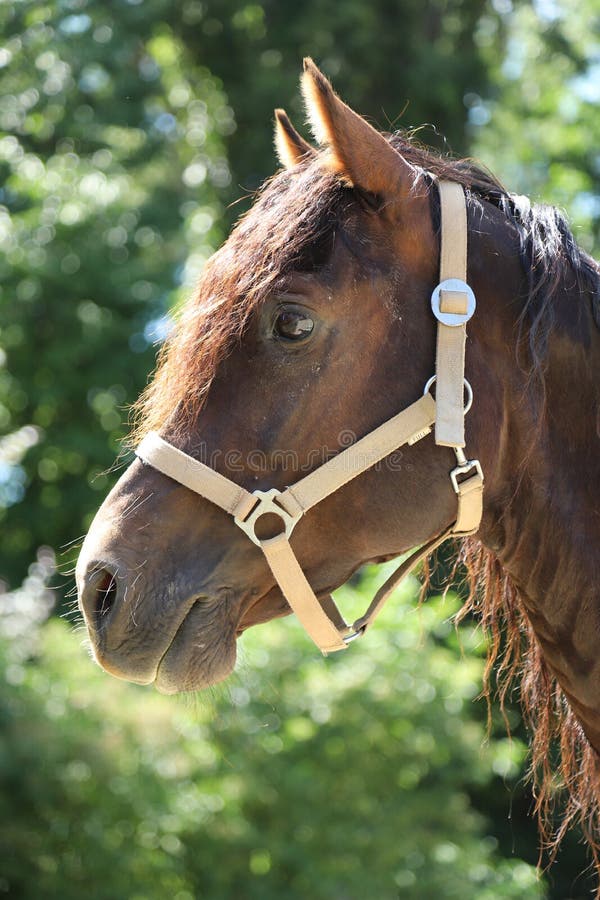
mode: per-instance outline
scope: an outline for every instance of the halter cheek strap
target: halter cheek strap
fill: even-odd
[[[449,182],[439,182],[442,229],[439,284],[432,294],[432,309],[438,321],[436,373],[427,384],[422,397],[361,439],[283,491],[275,489],[250,492],[214,470],[177,449],[153,432],[146,436],[135,451],[139,458],[232,515],[236,524],[262,550],[273,575],[288,603],[318,647],[325,653],[343,649],[370,626],[397,585],[419,562],[450,536],[463,536],[478,530],[482,514],[483,474],[478,460],[467,460],[464,451],[464,418],[472,400],[472,390],[464,378],[466,323],[475,310],[475,297],[465,281],[467,252],[466,206],[462,186]],[[430,432],[434,422],[436,445],[454,447],[458,464],[449,474],[458,502],[457,518],[453,524],[408,557],[379,590],[364,615],[350,626],[344,620],[330,595],[317,599],[292,550],[290,538],[296,524],[309,509],[400,447],[417,443]],[[256,533],[255,524],[263,514],[277,514],[283,522],[283,531],[275,537],[261,540]],[[435,401],[428,389],[437,380]],[[464,385],[468,389],[469,401],[463,406]]]

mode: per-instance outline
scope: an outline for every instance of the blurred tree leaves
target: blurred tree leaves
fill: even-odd
[[[238,0],[191,0],[181,6],[174,4],[168,21],[186,45],[224,84],[239,127],[229,144],[229,157],[233,175],[233,197],[238,197],[237,183],[253,190],[274,168],[269,123],[274,107],[285,106],[301,129],[305,118],[298,85],[302,57],[312,55],[346,101],[385,130],[433,123],[425,133],[425,139],[445,149],[444,139],[436,139],[435,129],[446,138],[455,153],[468,153],[463,95],[475,91],[487,92],[489,81],[488,53],[493,49],[500,54],[503,43],[503,19],[487,0],[407,0],[345,0],[337,5],[319,0],[306,0],[302,4],[269,0],[258,3],[245,3]]]
[[[525,749],[519,742],[493,738],[483,750],[484,730],[472,701],[479,689],[482,667],[475,634],[465,626],[460,636],[469,658],[456,666],[456,638],[448,617],[456,607],[456,598],[436,599],[418,613],[414,607],[416,584],[410,579],[365,643],[327,661],[307,651],[307,638],[293,620],[261,627],[243,637],[241,670],[224,689],[196,701],[178,702],[115,680],[94,668],[64,624],[55,619],[38,631],[25,621],[27,644],[14,640],[3,649],[0,701],[0,817],[11,826],[0,830],[0,889],[15,897],[108,900],[115,898],[245,900],[393,899],[533,900],[545,894],[533,868],[520,860],[523,835],[516,833],[505,857],[494,836],[495,826],[471,802],[486,787],[502,795],[507,808]],[[345,588],[341,602],[364,604],[373,574],[367,576],[365,596]]]
[[[487,54],[491,83],[488,98],[481,92],[467,98],[473,152],[500,176],[511,190],[527,194],[531,199],[566,207],[573,223],[576,239],[597,258],[600,253],[600,80],[600,9],[597,0],[538,0],[534,3],[504,4],[503,25],[507,38],[505,51],[499,55],[492,46]]]
[[[2,526],[2,575],[14,583],[22,577],[38,546],[49,542],[56,548],[81,534],[110,483],[104,469],[112,463],[123,433],[124,407],[136,397],[153,365],[153,342],[165,328],[163,317],[181,283],[188,287],[221,236],[219,193],[230,180],[223,139],[234,127],[231,112],[216,79],[199,65],[159,16],[164,4],[3,3],[0,18],[5,43],[0,55],[0,169],[2,188],[0,194],[0,346],[0,425],[5,436],[0,445],[0,519]]]

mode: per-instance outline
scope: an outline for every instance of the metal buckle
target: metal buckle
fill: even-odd
[[[469,411],[473,402],[473,391],[471,385],[465,377],[463,380],[465,389],[467,393],[467,401],[463,409],[463,415],[466,415]],[[426,395],[429,391],[432,385],[436,382],[437,376],[433,375],[428,380],[424,388],[423,395]]]
[[[257,536],[255,530],[255,524],[262,515],[269,514],[276,514],[283,520],[285,537],[289,538],[295,526],[302,516],[302,511],[294,516],[276,502],[276,498],[282,494],[278,489],[273,488],[267,491],[256,490],[252,493],[257,499],[257,503],[245,519],[235,516],[234,521],[240,528],[257,546],[261,546],[261,541]]]
[[[454,327],[466,324],[475,312],[476,304],[475,296],[473,291],[467,283],[459,279],[450,278],[438,284],[433,291],[431,298],[431,306],[435,317],[443,324],[452,327]],[[467,298],[467,311],[465,314],[455,313],[445,313],[440,310],[440,292],[443,290],[466,294]]]
[[[458,453],[456,454],[460,464],[450,472],[450,477],[455,493],[459,495],[459,490],[460,484],[457,479],[457,475],[466,474],[474,468],[483,480],[483,473],[481,465],[478,459],[467,460],[461,450],[462,459],[466,461],[462,462]],[[456,451],[460,450],[460,448],[455,448]]]

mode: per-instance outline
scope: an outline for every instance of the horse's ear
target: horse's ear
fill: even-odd
[[[302,89],[312,130],[318,143],[326,145],[329,150],[328,165],[355,187],[374,195],[385,204],[408,194],[420,174],[395,150],[381,133],[377,131],[364,119],[347,106],[335,93],[330,83],[310,58],[305,58]]]
[[[292,168],[304,159],[315,155],[315,150],[295,129],[286,113],[283,109],[275,109],[275,146],[278,158],[283,167]]]

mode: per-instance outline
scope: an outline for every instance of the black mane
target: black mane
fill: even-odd
[[[589,297],[592,313],[596,324],[600,329],[600,267],[576,242],[564,213],[555,207],[543,204],[532,204],[527,197],[510,193],[493,175],[469,159],[457,160],[439,155],[400,134],[389,136],[391,144],[411,163],[438,177],[461,183],[473,200],[479,203],[489,203],[499,209],[515,227],[519,236],[521,264],[527,281],[527,294],[524,300],[524,313],[529,319],[530,344],[532,348],[542,342],[553,324],[553,300],[560,286],[567,282],[569,288]],[[541,349],[537,346],[536,358]]]

